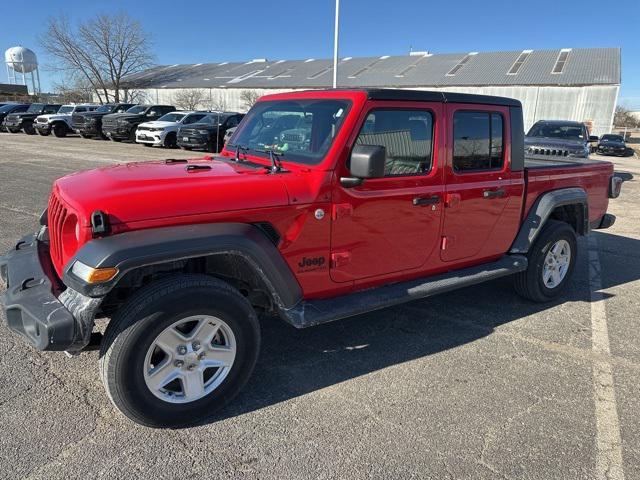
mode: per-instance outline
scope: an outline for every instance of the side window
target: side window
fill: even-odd
[[[501,169],[503,165],[503,116],[497,113],[463,111],[459,111],[454,114],[454,124],[453,169],[458,172]]]
[[[84,107],[76,107],[75,112],[84,112],[88,110]]]
[[[411,175],[420,174],[430,171],[432,165],[433,117],[429,111],[417,110],[385,109],[376,109],[369,113],[361,130],[356,140],[357,145],[380,145],[386,148],[387,157],[385,176]]]
[[[183,123],[186,125],[196,123],[206,116],[203,114],[193,114],[188,116],[187,117]]]
[[[57,113],[57,112],[60,107],[61,106],[57,106],[53,105],[54,106],[45,106],[43,113],[44,114],[52,114]]]
[[[229,128],[234,127],[238,125],[238,118],[234,116],[235,117],[230,117],[228,121],[227,122],[227,127]]]

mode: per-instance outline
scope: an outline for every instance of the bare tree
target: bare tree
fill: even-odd
[[[636,128],[640,127],[640,120],[636,117],[626,108],[624,106],[618,105],[616,108],[614,116],[614,125],[617,127],[621,127]]]
[[[173,102],[175,106],[181,109],[188,110],[195,110],[208,99],[204,92],[199,89],[182,89],[177,93],[173,95]]]
[[[149,37],[142,29],[140,24],[125,13],[121,13],[114,15],[99,15],[87,21],[72,25],[66,16],[48,18],[45,32],[40,40],[43,49],[56,60],[55,65],[48,67],[52,70],[64,73],[69,78],[86,82],[97,96],[101,103],[111,101],[120,102],[123,89],[123,79],[127,76],[150,67],[153,59],[150,48],[151,43]]]
[[[72,78],[53,83],[54,91],[55,91],[60,101],[64,103],[84,103],[93,101],[93,88],[88,82],[80,77]]]
[[[243,90],[240,94],[240,98],[243,107],[247,110],[251,109],[256,102],[260,97],[260,96],[256,91],[252,90]]]

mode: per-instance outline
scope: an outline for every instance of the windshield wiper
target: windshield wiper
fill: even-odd
[[[276,152],[273,148],[269,148],[271,149],[255,150],[262,153],[267,153],[272,164],[272,165],[269,169],[269,173],[277,173],[283,171],[283,168],[279,159],[284,153],[282,152]]]
[[[237,162],[241,161],[240,156],[240,152],[242,151],[245,155],[245,160],[246,162],[246,152],[250,151],[249,147],[238,144],[229,144],[229,147],[235,147],[235,161]]]

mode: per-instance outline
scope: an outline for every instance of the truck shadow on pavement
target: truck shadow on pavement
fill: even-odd
[[[590,303],[587,241],[580,238],[578,262],[572,282],[559,301],[543,304],[532,303],[517,296],[512,287],[512,279],[505,278],[403,305],[304,330],[297,330],[278,318],[262,318],[262,351],[253,375],[244,389],[230,404],[204,424],[231,418],[260,409],[391,366],[464,345],[490,335],[501,325],[548,310],[568,302]],[[625,284],[640,278],[640,240],[604,233],[596,232],[602,272],[602,289]]]

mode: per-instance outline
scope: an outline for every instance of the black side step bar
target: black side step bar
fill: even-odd
[[[509,275],[526,270],[528,263],[526,257],[521,255],[507,255],[495,262],[453,271],[430,277],[382,286],[329,299],[303,301],[292,308],[281,310],[280,313],[283,318],[297,328],[303,328],[321,324],[361,314],[418,299],[427,297]]]

